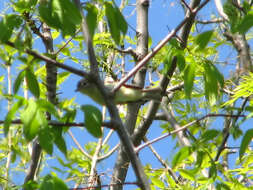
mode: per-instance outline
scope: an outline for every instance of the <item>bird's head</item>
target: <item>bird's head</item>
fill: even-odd
[[[75,91],[78,92],[76,91],[81,91],[86,89],[90,87],[91,87],[91,83],[85,78],[81,80],[80,80],[77,85],[77,87]]]

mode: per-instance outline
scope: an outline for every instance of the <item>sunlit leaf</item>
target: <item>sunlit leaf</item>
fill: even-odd
[[[211,31],[207,31],[200,34],[196,37],[196,42],[198,46],[198,48],[199,50],[203,50],[207,45],[211,39],[213,32],[213,30],[209,30]]]
[[[214,129],[212,129],[205,131],[201,136],[201,141],[204,143],[210,140],[212,140],[216,138],[220,132],[219,131]]]
[[[183,169],[179,169],[179,172],[182,177],[189,180],[194,181],[195,180],[195,176],[192,174],[194,173],[192,173],[188,170]]]
[[[16,113],[21,106],[23,106],[24,102],[23,100],[18,100],[12,107],[7,114],[4,121],[4,134],[7,135],[9,131],[9,127],[12,121],[12,120],[16,119],[14,118]]]
[[[55,128],[55,126],[52,130],[52,131],[54,134],[54,142],[58,148],[63,154],[67,155],[67,148],[66,143],[62,135],[63,131],[64,131],[63,128]]]
[[[114,11],[115,9],[115,15],[117,19],[116,22],[117,20],[117,24],[119,29],[123,34],[124,35],[126,34],[128,27],[128,25],[124,17],[119,9],[116,5],[117,4],[113,4],[115,5]]]
[[[185,66],[185,59],[183,55],[179,53],[176,55],[177,59],[177,63],[178,67],[181,72],[184,70]]]
[[[184,90],[187,98],[191,98],[191,94],[193,89],[193,86],[195,75],[196,64],[195,63],[191,63],[191,64],[186,65],[186,67],[184,71]]]
[[[117,21],[118,17],[117,19],[115,12],[115,8],[112,5],[111,3],[107,2],[105,2],[105,10],[107,19],[109,24],[109,28],[111,35],[113,39],[116,43],[117,44],[121,43],[120,42],[120,31],[118,27]]]
[[[22,70],[18,75],[14,83],[13,90],[15,95],[17,93],[20,87],[21,83],[22,83],[25,76],[25,70]]]
[[[205,87],[205,95],[210,104],[212,105],[217,102],[216,101],[216,100],[219,94],[219,90],[221,87],[222,89],[224,84],[224,80],[223,76],[213,64],[208,62],[205,62],[204,67],[205,71],[203,74],[204,81]]]
[[[21,120],[24,126],[23,129],[25,138],[29,141],[31,141],[37,134],[39,130],[40,124],[38,120],[38,117],[36,117],[38,109],[36,102],[33,100],[31,100],[28,102],[28,106],[21,112],[20,117]]]
[[[61,118],[60,117],[57,111],[55,106],[50,102],[44,99],[38,99],[36,102],[39,108],[39,109],[46,110],[44,111],[48,112],[57,118]]]
[[[245,34],[253,25],[253,11],[250,11],[247,15],[243,17],[242,21],[240,23],[237,27],[238,28],[238,32],[243,33],[241,34]]]
[[[245,134],[242,139],[240,147],[239,154],[240,160],[248,147],[253,138],[253,129],[250,129],[246,131]]]
[[[28,67],[25,71],[25,75],[27,82],[27,84],[28,88],[33,95],[37,98],[41,97],[40,96],[40,90],[38,82],[36,77],[31,71]]]
[[[93,37],[95,32],[95,30],[97,26],[97,19],[98,11],[96,7],[97,6],[92,5],[94,4],[87,3],[85,7],[85,8],[87,11],[87,13],[86,18],[89,30],[91,37]]]
[[[46,126],[44,127],[39,130],[38,137],[39,143],[42,148],[49,154],[52,155],[53,151],[53,134],[52,134],[49,126]]]
[[[55,176],[49,175],[49,174],[44,177],[39,189],[40,190],[47,190],[51,189],[58,190],[68,190],[68,188],[66,184],[59,178]]]
[[[161,189],[164,189],[165,187],[164,183],[161,181],[162,180],[157,177],[152,177],[154,178],[151,178],[152,183],[156,186]]]
[[[23,22],[20,16],[13,14],[9,14],[11,15],[6,15],[0,22],[0,42],[7,42],[10,38],[14,30],[14,28],[18,28],[22,23]]]
[[[182,148],[177,152],[173,158],[172,162],[172,166],[173,168],[175,167],[188,157],[190,156],[191,152],[191,148],[189,147],[184,147]]]
[[[81,107],[81,108],[84,113],[85,119],[85,126],[88,131],[95,137],[101,137],[102,135],[101,125],[102,123],[102,115],[99,109],[91,105],[85,105]]]
[[[44,1],[40,3],[39,8],[39,12],[40,16],[44,22],[48,24],[48,25],[57,29],[61,29],[63,36],[68,35],[74,35],[76,30],[76,25],[80,24],[81,22],[81,15],[78,9],[71,0],[53,0],[51,1]]]

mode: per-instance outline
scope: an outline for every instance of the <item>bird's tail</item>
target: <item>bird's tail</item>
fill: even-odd
[[[142,90],[143,94],[143,99],[146,100],[155,100],[160,102],[162,97],[162,92],[161,88],[157,87],[155,88],[150,88],[144,89]]]

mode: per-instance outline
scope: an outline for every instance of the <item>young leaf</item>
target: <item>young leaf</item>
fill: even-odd
[[[202,50],[206,47],[210,40],[212,36],[213,32],[213,30],[209,30],[211,31],[207,31],[200,34],[196,37],[196,42],[198,46],[198,50]]]
[[[37,104],[39,108],[40,109],[44,110],[48,112],[54,116],[55,117],[59,119],[60,117],[54,105],[50,102],[44,99],[40,99],[36,101]]]
[[[179,53],[175,56],[177,56],[177,64],[180,71],[181,72],[184,70],[185,66],[185,60],[184,56],[180,53]]]
[[[27,82],[28,88],[33,95],[37,98],[41,97],[40,96],[40,90],[38,82],[36,77],[31,71],[28,67],[25,71],[25,75]]]
[[[189,147],[184,147],[180,149],[179,152],[177,152],[172,161],[172,167],[174,168],[179,164],[185,159],[190,156],[191,152],[191,148]]]
[[[192,63],[187,65],[184,71],[184,89],[186,97],[190,99],[191,98],[191,94],[193,89],[193,84],[195,76],[195,72],[196,64],[194,63]]]
[[[164,189],[165,187],[164,183],[160,180],[162,179],[160,179],[156,176],[157,177],[152,177],[151,179],[152,183],[160,189]]]
[[[115,10],[111,3],[107,2],[105,2],[105,9],[106,15],[109,25],[109,29],[112,37],[116,44],[119,44],[120,42],[120,31],[118,27],[117,20],[118,18],[116,17]]]
[[[214,65],[208,62],[207,61],[204,65],[205,72],[203,74],[205,85],[205,95],[210,104],[212,104],[216,102],[217,97],[219,93],[219,87],[222,88],[224,84],[224,80],[223,76]]]
[[[210,140],[212,140],[216,137],[218,136],[219,132],[220,131],[213,129],[212,129],[205,131],[201,136],[201,140],[204,144],[205,143]]]
[[[13,90],[15,95],[17,93],[20,87],[21,83],[23,80],[25,76],[25,72],[23,69],[18,75],[14,83]]]
[[[237,27],[239,33],[244,34],[253,26],[253,11],[250,11],[242,20]]]
[[[25,110],[22,111],[20,115],[20,118],[23,124],[24,124],[24,128],[23,129],[25,138],[29,141],[31,141],[37,134],[39,130],[40,124],[37,117],[36,117],[38,109],[37,106],[36,102],[34,100],[30,100],[28,103],[28,105]]]
[[[98,138],[102,136],[101,123],[102,125],[102,115],[99,109],[91,105],[85,105],[81,107],[81,108],[84,113],[85,119],[85,126],[86,128],[93,136]]]
[[[242,139],[241,146],[240,144],[239,156],[241,160],[242,157],[249,145],[252,140],[253,136],[253,129],[249,129],[249,131],[248,129]]]
[[[4,134],[7,135],[9,131],[9,127],[15,115],[15,114],[22,105],[23,107],[24,101],[22,99],[20,100],[18,100],[9,111],[6,116],[4,122]]]
[[[85,7],[86,11],[87,9],[87,13],[86,17],[89,30],[91,37],[93,37],[95,32],[95,30],[97,26],[97,19],[98,11],[97,9],[93,4],[87,3]]]
[[[53,151],[53,136],[51,132],[51,130],[49,126],[46,126],[44,127],[39,130],[38,137],[39,143],[42,148],[49,154],[52,155]]]
[[[179,172],[182,177],[186,179],[188,179],[192,181],[196,180],[195,179],[195,177],[193,173],[189,170],[183,169],[179,169]]]

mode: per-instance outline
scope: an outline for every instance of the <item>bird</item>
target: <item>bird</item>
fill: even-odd
[[[151,88],[147,88],[145,89],[132,85],[123,84],[116,92],[114,98],[114,99],[115,104],[125,104],[133,102],[144,101],[154,100],[160,102],[162,96],[161,95],[161,90],[159,87]],[[96,85],[95,83],[85,78],[84,78],[78,82],[77,86],[76,91],[88,96],[97,103],[101,105],[105,105],[105,102],[103,97]],[[105,87],[107,91],[112,91],[117,82],[113,81],[114,82],[105,82]]]

